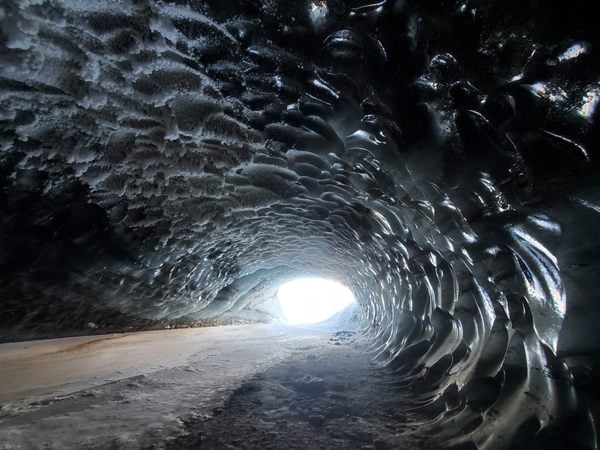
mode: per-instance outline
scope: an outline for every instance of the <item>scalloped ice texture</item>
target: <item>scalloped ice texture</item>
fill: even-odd
[[[277,313],[271,300],[281,283],[299,277],[335,278],[351,288],[359,304],[361,325],[381,361],[397,368],[398,380],[430,422],[421,425],[447,446],[538,448],[596,448],[595,426],[599,307],[595,298],[600,236],[600,191],[598,187],[598,37],[593,16],[583,1],[563,3],[483,2],[329,1],[218,0],[158,2],[8,0],[1,4],[0,101],[0,290],[2,339],[82,333],[88,323],[102,331],[268,319]]]

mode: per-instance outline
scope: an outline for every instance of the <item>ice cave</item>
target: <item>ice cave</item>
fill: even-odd
[[[600,201],[600,28],[590,0],[0,0],[0,449],[343,449],[406,450],[599,449],[597,424],[600,409]]]

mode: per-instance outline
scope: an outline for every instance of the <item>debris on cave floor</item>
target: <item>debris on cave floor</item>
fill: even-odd
[[[333,333],[329,341],[335,345],[340,345],[343,343],[352,343],[356,342],[355,338],[356,332],[342,330]]]

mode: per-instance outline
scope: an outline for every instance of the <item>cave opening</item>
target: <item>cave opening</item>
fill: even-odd
[[[297,278],[282,284],[277,291],[277,296],[282,312],[282,320],[289,325],[309,325],[323,322],[342,312],[353,305],[356,301],[352,292],[348,287],[336,281],[323,278]]]

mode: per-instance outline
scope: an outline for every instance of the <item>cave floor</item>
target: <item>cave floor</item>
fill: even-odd
[[[410,438],[411,430],[405,423],[419,420],[402,407],[402,400],[393,386],[393,373],[373,363],[359,335],[347,330],[315,330],[274,325],[255,325],[147,332],[30,342],[0,345],[0,449],[52,448],[105,449],[169,448],[344,449],[429,448]]]

